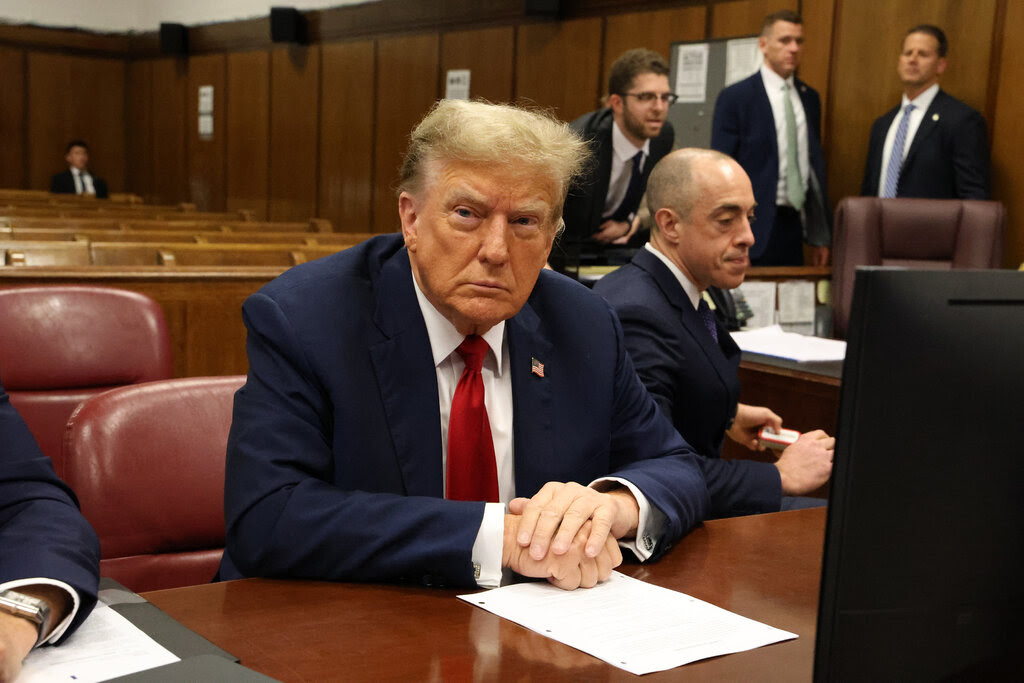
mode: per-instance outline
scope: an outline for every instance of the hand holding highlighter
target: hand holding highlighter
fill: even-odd
[[[758,433],[758,442],[763,447],[781,451],[793,443],[800,437],[801,433],[795,430],[785,429],[776,432],[769,427],[762,427]]]

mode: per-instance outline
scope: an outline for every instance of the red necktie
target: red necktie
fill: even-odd
[[[456,350],[466,363],[453,397],[449,421],[447,467],[447,498],[455,500],[498,502],[498,486],[493,443],[485,403],[481,367],[488,348],[486,342],[478,335],[469,335]]]

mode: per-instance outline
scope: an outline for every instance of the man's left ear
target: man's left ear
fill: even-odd
[[[418,237],[418,226],[417,221],[418,215],[415,197],[407,192],[402,192],[399,197],[398,208],[404,240],[407,248],[411,251],[415,251]]]

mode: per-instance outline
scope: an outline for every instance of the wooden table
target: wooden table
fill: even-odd
[[[460,591],[409,586],[252,579],[145,593],[144,597],[182,623],[241,658],[242,664],[283,681],[367,680],[438,681],[500,680],[629,680],[637,677],[454,598]],[[798,681],[811,679],[825,517],[824,508],[710,521],[687,536],[664,559],[650,565],[627,564],[621,570],[645,581],[675,589],[756,620],[799,634],[797,639],[645,676],[643,680]]]

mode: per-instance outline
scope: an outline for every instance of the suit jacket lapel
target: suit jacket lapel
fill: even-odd
[[[412,276],[407,251],[403,248],[384,264],[375,284],[377,306],[374,315],[374,320],[383,336],[383,340],[371,346],[370,352],[390,430],[393,447],[404,480],[407,495],[443,496],[443,481],[440,425],[436,375],[429,340],[413,287]]]
[[[924,142],[939,126],[945,98],[945,94],[940,89],[936,94],[924,116],[915,134],[910,147],[905,158],[903,168],[907,168]]]
[[[559,372],[552,344],[541,329],[539,318],[528,301],[518,314],[506,322],[513,396],[513,417],[514,453],[523,455],[514,457],[515,478],[517,495],[538,490],[545,482],[544,465],[554,457],[551,436],[554,430],[555,408],[552,396],[552,381],[533,372],[532,364],[533,358],[545,365],[544,371],[546,375]]]
[[[706,330],[702,319],[694,307],[673,273],[653,254],[643,249],[634,258],[633,263],[649,273],[672,305],[676,309],[686,331],[701,349],[707,362],[714,370],[722,382],[728,386],[728,378],[732,372],[719,345]]]

